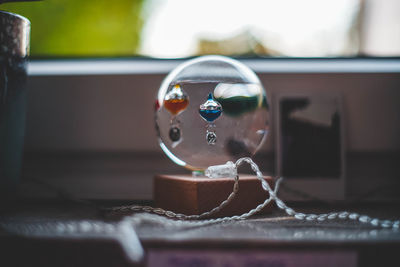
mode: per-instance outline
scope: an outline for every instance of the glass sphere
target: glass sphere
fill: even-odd
[[[246,66],[239,62],[230,58],[221,56],[203,56],[188,61],[176,67],[163,81],[158,92],[155,107],[155,122],[160,146],[169,158],[177,164],[192,170],[203,170],[212,165],[223,164],[229,160],[234,161],[243,156],[252,156],[260,147],[268,135],[269,123],[269,109],[266,93],[256,74]]]

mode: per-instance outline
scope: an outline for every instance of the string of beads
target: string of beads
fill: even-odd
[[[176,220],[174,223],[179,223],[179,221],[190,221],[191,225],[196,224],[196,225],[216,223],[232,220],[243,220],[257,213],[272,201],[275,201],[277,207],[285,211],[286,214],[300,220],[313,221],[318,221],[320,222],[328,220],[340,219],[345,220],[345,219],[357,221],[377,227],[399,229],[400,221],[383,220],[376,218],[372,218],[366,215],[362,215],[354,212],[343,211],[320,214],[307,214],[295,211],[295,210],[287,206],[277,195],[280,185],[283,179],[282,177],[277,180],[275,185],[275,189],[273,190],[265,179],[256,163],[248,157],[238,159],[233,165],[230,161],[226,165],[213,166],[208,168],[208,174],[209,172],[211,177],[215,171],[222,168],[231,168],[231,173],[235,174],[234,178],[235,180],[233,190],[226,200],[222,202],[218,206],[211,210],[198,215],[187,215],[148,206],[132,205],[111,208],[109,211],[112,213],[125,212],[141,212],[152,213]],[[237,169],[244,163],[248,163],[261,183],[262,189],[269,193],[269,197],[262,203],[248,212],[241,215],[211,219],[204,219],[218,212],[231,202],[236,195],[239,189],[239,177],[237,174]],[[128,216],[125,220],[134,220],[135,222],[134,216]],[[155,221],[155,218],[150,219]]]

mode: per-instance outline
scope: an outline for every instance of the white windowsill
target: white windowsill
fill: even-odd
[[[143,59],[71,59],[67,60],[34,60],[29,63],[28,68],[28,74],[32,76],[71,75],[105,75],[138,74],[166,74],[179,64],[186,60],[165,60]],[[362,59],[364,58],[356,59],[353,58],[349,59],[241,59],[240,61],[247,65],[258,73],[400,73],[400,59]]]

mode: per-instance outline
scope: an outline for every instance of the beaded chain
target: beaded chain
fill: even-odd
[[[216,207],[211,210],[198,215],[187,215],[148,206],[132,205],[116,207],[109,209],[110,213],[127,212],[141,212],[152,213],[166,217],[171,219],[186,221],[192,221],[191,223],[196,225],[217,223],[232,220],[243,220],[257,213],[272,201],[275,201],[277,207],[285,211],[285,213],[299,220],[314,221],[323,221],[337,219],[358,221],[362,223],[370,224],[375,227],[399,229],[400,220],[391,221],[374,218],[353,212],[344,211],[319,214],[307,214],[296,211],[285,204],[277,195],[278,190],[283,179],[281,176],[276,182],[274,191],[265,179],[256,163],[248,157],[238,159],[233,165],[231,161],[224,165],[214,166],[208,168],[207,173],[212,177],[214,171],[223,168],[231,168],[231,173],[235,173],[233,190],[227,198]],[[269,193],[269,197],[264,202],[248,212],[241,215],[203,220],[205,218],[218,212],[230,203],[236,195],[239,189],[239,177],[236,170],[244,163],[248,163],[261,183],[263,190]],[[135,221],[134,215],[126,217],[126,220],[131,220]],[[149,220],[157,220],[157,218],[148,219]],[[180,224],[178,220],[174,222]]]

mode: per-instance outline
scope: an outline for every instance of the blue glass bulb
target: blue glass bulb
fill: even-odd
[[[222,107],[218,102],[214,100],[212,93],[209,93],[208,97],[206,102],[201,105],[200,104],[199,112],[202,118],[208,122],[212,122],[214,121],[221,115],[222,111]]]
[[[214,121],[221,115],[221,111],[219,110],[199,110],[199,112],[203,119],[204,119],[209,122],[213,122]]]

